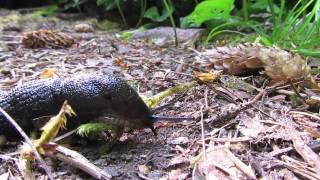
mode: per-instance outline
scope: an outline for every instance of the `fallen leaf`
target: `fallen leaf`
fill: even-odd
[[[178,137],[172,140],[169,140],[168,142],[169,144],[178,145],[183,145],[188,143],[189,142],[189,138],[185,137]]]
[[[117,58],[113,61],[113,65],[115,65],[125,69],[129,67],[128,66],[127,61],[126,63],[123,57],[119,57]]]
[[[239,169],[232,158],[228,152],[229,151],[226,147],[222,146],[217,146],[213,147],[209,147],[204,154],[203,152],[191,160],[191,163],[198,172],[197,176],[202,177],[202,176],[207,177],[209,178],[207,179],[247,179],[246,175]]]
[[[138,169],[140,173],[145,174],[146,174],[150,172],[150,167],[145,165],[138,165]]]
[[[171,170],[169,174],[169,180],[177,180],[186,179],[188,175],[187,173],[184,173],[180,170],[182,169],[177,169],[175,170]]]
[[[246,118],[242,118],[242,122],[243,122],[239,129],[242,134],[249,137],[256,138],[263,129],[263,125],[260,122],[258,116],[253,117],[255,118],[249,118],[251,117]]]
[[[58,75],[57,72],[57,70],[52,68],[48,68],[44,70],[40,73],[39,78],[42,79],[50,79]]]
[[[215,71],[207,73],[204,73],[195,71],[193,72],[195,77],[195,78],[201,81],[205,82],[209,82],[214,81],[220,78],[220,76],[222,73],[222,71]]]

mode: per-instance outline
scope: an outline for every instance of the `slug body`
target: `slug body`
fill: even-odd
[[[133,88],[124,81],[110,74],[87,74],[64,79],[62,78],[56,78],[49,80],[37,80],[26,83],[7,92],[0,92],[0,106],[15,119],[18,124],[26,131],[30,131],[33,127],[32,119],[47,116],[56,115],[59,111],[64,101],[67,100],[78,116],[75,120],[80,119],[84,122],[99,118],[106,119],[111,119],[107,122],[120,127],[141,128],[149,128],[153,129],[153,123],[156,119],[151,113],[149,109]],[[6,135],[17,133],[12,126],[8,124],[2,114],[0,114],[0,134]]]

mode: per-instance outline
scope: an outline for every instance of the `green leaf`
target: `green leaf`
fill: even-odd
[[[255,9],[263,10],[267,8],[269,4],[268,5],[268,0],[257,0],[257,1],[253,3],[250,7],[250,8]]]
[[[277,7],[277,4],[273,3],[269,4],[268,0],[258,0],[250,6],[250,9],[255,10],[260,10],[260,12],[263,10],[267,10],[265,11],[269,12],[271,11],[270,7],[271,5],[273,9],[276,14],[280,13],[280,9],[278,5]]]
[[[182,28],[183,26],[187,26],[188,23],[192,26],[199,26],[203,23],[207,21],[215,19],[220,20],[226,20],[229,18],[231,10],[234,8],[234,0],[207,0],[198,4],[195,9],[192,13],[182,20],[181,24]]]
[[[51,5],[46,7],[45,7],[38,10],[32,13],[32,18],[35,18],[44,17],[42,16],[46,17],[51,16],[59,10],[59,7],[56,5]]]
[[[107,0],[97,0],[96,2],[97,6],[99,6],[103,5],[107,2],[109,1]]]
[[[116,1],[114,0],[97,0],[96,3],[98,6],[101,6],[105,7],[105,10],[108,11],[113,9],[116,8]]]
[[[169,9],[170,9],[168,12],[166,8],[162,8],[161,15],[159,12],[158,8],[155,6],[151,7],[145,11],[144,17],[149,19],[155,22],[162,22],[166,20],[173,11],[173,7],[170,3],[169,5]]]
[[[104,131],[109,130],[113,127],[112,126],[105,123],[99,122],[95,123],[90,123],[82,124],[78,129],[77,134],[79,134],[81,136],[88,136],[89,134],[96,133]]]

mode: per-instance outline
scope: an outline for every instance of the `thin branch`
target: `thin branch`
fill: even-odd
[[[1,113],[5,118],[19,133],[24,139],[27,144],[29,145],[37,160],[43,167],[45,171],[48,176],[49,179],[54,180],[53,176],[49,168],[46,164],[44,160],[43,160],[38,152],[30,139],[27,135],[23,130],[9,114],[0,107],[0,111]]]

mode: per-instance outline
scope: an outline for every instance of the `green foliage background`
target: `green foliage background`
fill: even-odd
[[[35,14],[36,17],[41,15],[48,16],[52,14],[56,11],[62,10],[76,9],[81,12],[88,2],[94,2],[96,6],[101,8],[106,12],[114,11],[118,13],[124,25],[129,27],[132,21],[133,12],[140,12],[136,23],[136,27],[142,26],[149,27],[164,25],[178,26],[182,28],[195,28],[200,27],[205,28],[209,31],[205,44],[217,39],[222,34],[228,34],[228,37],[240,36],[248,41],[252,41],[259,42],[267,46],[276,45],[296,51],[305,55],[314,56],[320,54],[313,50],[319,48],[320,36],[318,36],[320,29],[320,23],[319,19],[320,15],[320,0],[300,0],[296,1],[284,0],[207,0],[198,1],[184,0],[179,1],[163,0],[147,1],[149,0],[131,0],[136,4],[127,4],[131,1],[125,0],[61,0],[56,4]],[[180,8],[188,3],[193,6],[186,8]],[[61,3],[63,8],[56,8],[61,6]]]

